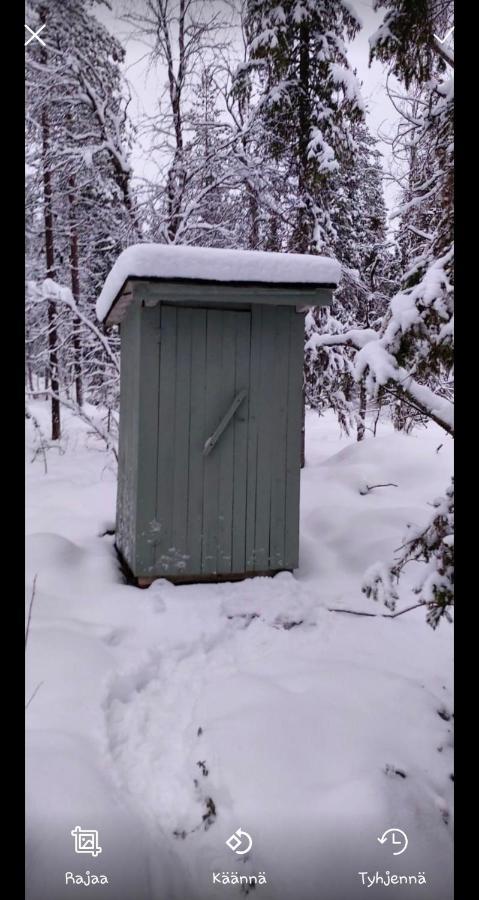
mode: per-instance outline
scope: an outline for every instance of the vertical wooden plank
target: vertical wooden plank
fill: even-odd
[[[190,425],[188,475],[188,501],[187,524],[188,572],[194,575],[200,574],[202,570],[203,512],[204,468],[203,446],[207,429],[206,416],[207,403],[206,390],[206,340],[207,312],[203,309],[191,309],[191,355],[190,378]]]
[[[251,390],[255,388],[250,383],[251,321],[250,313],[242,312],[238,317],[235,332],[235,395],[245,388],[249,393],[235,416],[233,424],[234,451],[233,468],[232,527],[231,543],[232,549],[232,560],[231,569],[232,573],[241,573],[245,571],[246,561],[246,518],[247,484],[248,428],[249,413],[251,401]]]
[[[261,339],[263,315],[263,308],[257,304],[253,304],[251,311],[251,338],[249,379],[250,383],[247,450],[246,517],[245,552],[245,567],[247,572],[255,571],[255,545],[257,488],[257,465],[259,432],[262,408],[259,388],[260,380],[261,352]]]
[[[160,375],[159,380],[159,411],[157,435],[157,484],[156,507],[156,529],[157,533],[156,564],[157,574],[171,574],[174,561],[173,550],[173,513],[174,483],[173,476],[175,453],[174,439],[176,426],[176,362],[177,340],[177,308],[161,305]]]
[[[226,428],[213,452],[218,458],[218,520],[217,531],[218,535],[217,546],[216,571],[224,574],[232,571],[232,538],[234,471],[234,438],[235,416]],[[221,360],[221,392],[224,399],[220,417],[225,413],[235,396],[236,338],[236,332],[241,314],[231,311],[222,313],[222,341],[219,349]]]
[[[206,390],[207,404],[206,427],[203,437],[203,443],[212,434],[225,410],[225,394],[221,383],[223,331],[225,312],[209,309],[207,313],[206,356]],[[204,483],[202,561],[202,574],[216,574],[217,570],[219,479],[219,453],[214,451],[204,459]]]
[[[273,385],[272,376],[275,366],[274,332],[276,312],[275,308],[262,308],[262,324],[260,336],[260,354],[259,377],[257,388],[260,405],[258,427],[256,507],[254,550],[254,570],[259,571],[268,571],[270,567],[269,551],[270,537],[271,473],[273,457],[277,449],[274,445],[275,404],[271,402]]]
[[[135,576],[154,574],[158,528],[156,514],[156,495],[158,448],[158,418],[159,362],[161,333],[160,326],[161,306],[139,308],[140,324],[140,337],[138,367],[140,374],[140,386],[138,404],[138,452],[137,477],[138,486],[137,505],[137,536]]]
[[[126,559],[125,553],[128,543],[127,530],[128,526],[127,517],[127,500],[128,490],[127,486],[128,460],[130,454],[129,441],[129,429],[127,425],[127,417],[129,416],[130,402],[128,395],[129,389],[127,374],[128,334],[128,312],[121,328],[120,388],[120,415],[118,439],[118,474],[116,492],[116,518],[115,541],[117,547]]]
[[[304,316],[297,313],[291,307],[289,336],[290,344],[289,352],[288,399],[288,419],[286,461],[285,529],[285,567],[292,569],[298,567],[299,555],[299,514],[300,492],[302,404],[303,369],[304,361]]]
[[[120,409],[116,531],[115,542],[121,554],[133,571],[135,567],[137,478],[138,445],[139,356],[139,308],[131,305],[121,327]]]
[[[175,419],[173,429],[174,458],[171,476],[173,484],[171,554],[171,571],[181,576],[188,568],[188,503],[189,479],[190,408],[192,331],[192,310],[187,308],[177,309],[175,410]]]
[[[128,364],[128,356],[132,351],[129,347],[129,332],[128,321],[132,311],[130,306],[121,328],[120,388],[119,432],[118,449],[118,466],[116,512],[116,530],[115,539],[116,545],[126,560],[128,551],[128,530],[129,526],[127,513],[128,501],[128,479],[130,455],[130,433],[129,422],[131,403],[129,395],[130,391]],[[128,564],[131,565],[131,560],[127,559]]]
[[[274,344],[274,365],[271,374],[269,403],[273,411],[271,427],[274,451],[271,456],[270,468],[271,472],[269,563],[271,569],[282,569],[285,564],[285,511],[287,455],[288,392],[290,337],[290,312],[288,308],[278,307],[274,310],[275,323],[269,338]]]

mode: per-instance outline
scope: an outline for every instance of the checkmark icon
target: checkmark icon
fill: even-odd
[[[454,31],[454,26],[450,28],[450,29],[442,39],[436,34],[434,34],[434,36],[438,41],[441,45],[445,43]]]

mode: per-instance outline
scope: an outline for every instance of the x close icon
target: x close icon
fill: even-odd
[[[25,28],[29,32],[31,36],[26,40],[24,45],[25,47],[34,39],[38,40],[41,45],[46,46],[44,41],[39,37],[40,32],[46,27],[44,23],[35,33],[25,22]]]

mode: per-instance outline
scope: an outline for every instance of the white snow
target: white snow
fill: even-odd
[[[414,380],[407,370],[399,366],[395,357],[390,353],[385,345],[388,338],[383,338],[367,340],[357,354],[354,365],[354,376],[358,382],[365,372],[369,394],[374,394],[375,385],[385,385],[391,380],[396,382],[401,387],[425,410],[453,432],[454,426],[454,404],[446,397],[441,397],[427,386],[421,384]]]
[[[335,171],[339,168],[339,164],[335,156],[333,148],[327,143],[321,130],[317,128],[312,128],[309,142],[308,143],[308,158],[317,158],[319,162],[321,171],[326,172],[331,172]]]
[[[363,27],[363,21],[354,7],[356,5],[350,0],[341,0],[342,6],[348,11],[349,15],[353,17],[356,21],[359,27]]]
[[[360,349],[370,342],[378,340],[378,333],[372,329],[362,328],[364,329],[349,329],[340,335],[337,332],[328,334],[324,333],[314,332],[305,344],[305,350],[316,350],[324,346],[333,346],[338,345],[341,337],[341,343],[345,344],[350,343],[354,346]]]
[[[175,587],[160,579],[144,592],[123,583],[109,535],[101,536],[114,522],[116,474],[109,457],[81,423],[66,413],[63,452],[48,451],[46,475],[40,457],[31,463],[33,435],[29,430],[28,475],[27,607],[36,581],[27,651],[27,701],[38,687],[27,711],[27,875],[29,900],[60,900],[72,892],[64,886],[64,871],[107,873],[114,900],[205,900],[225,892],[211,886],[211,871],[265,872],[269,884],[260,887],[264,900],[354,900],[365,893],[357,872],[426,873],[428,886],[405,888],[410,898],[450,899],[452,770],[451,695],[452,627],[444,622],[433,632],[420,609],[390,621],[360,593],[364,570],[394,553],[409,522],[420,527],[430,516],[429,500],[444,491],[452,466],[452,441],[434,426],[405,437],[384,424],[362,443],[339,438],[334,417],[307,415],[307,465],[302,474],[300,567],[296,573],[229,584]],[[74,855],[71,830],[76,826],[98,829],[102,854],[96,859]],[[376,838],[393,825],[405,830],[410,841],[406,854],[395,858]],[[235,856],[224,843],[238,827],[250,832],[254,845],[247,857]],[[36,419],[47,427],[48,405],[39,401],[31,405]],[[407,582],[400,589],[398,608],[413,603]],[[203,818],[210,797],[217,811],[208,828]],[[373,618],[327,611],[334,608],[376,613]],[[376,886],[374,897],[394,897],[396,892]],[[399,485],[365,491],[363,487],[392,482]],[[408,577],[413,584],[419,568],[413,563]]]
[[[129,277],[148,278],[206,280],[225,282],[239,282],[317,285],[326,284],[336,286],[340,278],[340,265],[332,258],[300,254],[206,248],[145,243],[130,246],[121,253],[108,276],[97,302],[96,311],[100,322],[106,318],[114,302]]]
[[[50,299],[60,302],[64,302],[70,305],[74,302],[71,290],[67,287],[58,283],[50,278],[45,278],[41,284],[36,286],[35,282],[29,282],[29,289],[33,291],[37,288],[38,295],[43,299]]]
[[[365,113],[365,104],[361,94],[361,88],[358,80],[354,73],[348,68],[337,63],[331,63],[330,68],[334,84],[342,86],[346,99],[354,102],[358,109]]]

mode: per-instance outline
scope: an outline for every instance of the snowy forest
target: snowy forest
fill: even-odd
[[[348,59],[348,44],[361,26],[352,4],[332,0],[246,0],[235,4],[194,0],[147,0],[122,4],[121,18],[144,43],[151,67],[160,66],[156,112],[145,121],[131,122],[129,85],[123,70],[125,47],[96,17],[97,2],[53,0],[28,4],[29,22],[48,27],[49,45],[36,41],[27,54],[27,338],[26,367],[27,401],[42,395],[52,404],[50,434],[37,430],[41,451],[61,439],[63,407],[88,421],[115,454],[119,382],[119,340],[114,328],[107,330],[95,320],[94,302],[117,255],[129,244],[142,241],[330,255],[341,262],[343,276],[331,310],[306,316],[304,388],[306,406],[320,413],[332,408],[342,429],[361,441],[374,424],[367,412],[389,416],[397,429],[408,433],[432,420],[448,434],[453,434],[453,56],[437,37],[452,26],[452,2],[376,0],[385,20],[370,38],[370,58],[384,61],[399,87],[389,89],[390,101],[399,113],[397,132],[390,138],[400,198],[389,223],[384,198],[384,172],[376,137],[368,127],[360,84]],[[453,600],[453,483],[434,502],[430,520],[422,531],[406,537],[399,556],[368,573],[362,589],[394,610],[397,580],[409,559],[425,562],[416,593],[434,627]],[[136,178],[130,160],[132,148],[139,139],[157,175]],[[89,415],[92,406],[103,412],[100,418]]]
[[[454,25],[452,0],[27,0],[25,16],[26,126],[26,305],[25,400],[27,480],[26,664],[27,768],[27,898],[65,900],[73,883],[87,885],[102,872],[116,900],[209,900],[219,894],[214,877],[244,877],[240,897],[260,883],[265,900],[317,900],[353,900],[374,884],[377,898],[391,895],[373,878],[403,872],[412,897],[445,900],[452,898],[453,754],[452,635],[454,588],[453,380],[454,263]],[[139,243],[324,256],[339,262],[342,275],[330,306],[291,309],[304,315],[303,464],[299,477],[302,317],[297,334],[299,568],[219,583],[175,583],[157,576],[140,591],[125,572],[115,540],[120,421],[120,326],[99,321],[95,306],[113,266],[123,250]],[[98,859],[75,857],[81,828],[95,829]],[[391,825],[410,837],[407,852],[392,859]],[[237,858],[228,839],[247,832],[252,846]]]

